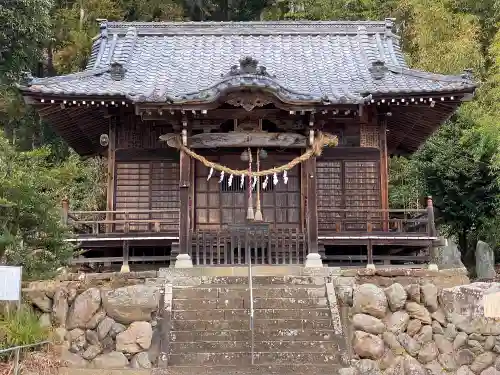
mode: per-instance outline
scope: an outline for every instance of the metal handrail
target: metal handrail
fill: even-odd
[[[38,343],[23,345],[17,346],[4,349],[0,349],[0,354],[7,353],[15,350],[14,374],[14,375],[18,375],[19,369],[20,353],[21,349],[22,349],[34,347],[52,343],[49,341],[43,341]]]
[[[24,345],[12,347],[5,349],[0,349],[0,354],[6,353],[14,350],[27,348],[39,346],[52,343],[49,341],[44,341],[40,342],[32,344]]]

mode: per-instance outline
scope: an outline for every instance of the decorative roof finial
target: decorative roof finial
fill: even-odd
[[[126,70],[121,63],[115,61],[110,64],[110,70],[111,78],[116,81],[120,81],[120,80],[124,79],[125,74]]]
[[[34,78],[31,72],[29,71],[24,71],[26,72],[22,72],[22,77],[21,75],[20,83],[25,86],[31,86],[32,82],[33,82]]]
[[[394,18],[386,18],[385,21],[385,37],[389,37],[394,34],[393,33],[394,28],[396,19]]]
[[[474,80],[473,69],[469,68],[465,69],[461,77],[466,80],[472,81]]]
[[[107,26],[108,22],[108,20],[103,18],[99,18],[95,20],[101,24],[99,26],[100,30],[100,34],[101,38],[107,38],[108,34]]]
[[[239,60],[239,66],[235,65],[232,66],[229,72],[226,76],[233,76],[246,74],[250,74],[266,76],[272,77],[267,71],[267,69],[263,66],[259,66],[257,60],[250,56],[246,56]]]
[[[370,72],[372,76],[375,80],[379,80],[384,78],[385,74],[385,73],[388,69],[386,65],[385,67],[385,62],[380,60],[372,61],[372,65],[369,69]]]
[[[394,23],[395,25],[396,18],[385,18],[385,25],[386,29],[392,30],[394,27]]]

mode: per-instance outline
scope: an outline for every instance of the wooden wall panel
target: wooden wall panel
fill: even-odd
[[[179,186],[178,182],[179,174],[179,165],[177,161],[169,160],[157,160],[153,161],[116,161],[115,209],[121,211],[155,210],[170,209],[179,209]],[[178,212],[165,212],[161,213],[130,213],[128,218],[135,219],[164,219],[175,224],[162,224],[159,230],[166,231],[177,231],[178,219]],[[137,224],[130,226],[130,231],[144,231],[153,230],[153,224]]]
[[[164,134],[172,132],[171,128],[167,126],[162,126],[156,125],[155,121],[142,121],[139,116],[129,115],[130,116],[120,118],[118,121],[117,132],[117,148],[124,149],[162,149],[169,148],[166,143],[159,140],[159,137]]]
[[[342,229],[349,230],[366,230],[366,221],[369,215],[365,212],[355,212],[359,210],[381,209],[380,176],[380,161],[371,155],[366,160],[342,160],[342,158],[334,158],[324,157],[317,161],[317,170],[318,222],[319,230],[328,231],[336,230],[336,224],[341,218],[351,223]],[[372,218],[378,216],[374,214],[370,214]]]

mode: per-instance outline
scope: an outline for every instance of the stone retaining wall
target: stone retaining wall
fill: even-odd
[[[350,329],[345,332],[351,332],[352,351],[354,355],[352,368],[341,369],[341,375],[400,375],[443,375],[447,374],[464,375],[500,375],[500,320],[484,317],[483,296],[493,292],[500,292],[500,283],[476,283],[448,288],[440,288],[427,280],[420,283],[393,283],[385,287],[369,283],[354,286],[351,290],[344,285],[339,285],[338,292],[339,299],[348,309]]]
[[[496,335],[476,332],[476,328],[467,328],[452,315],[446,314],[443,304],[463,315],[463,304],[453,305],[457,292],[451,298],[447,288],[469,283],[465,269],[434,271],[420,269],[348,269],[332,268],[310,269],[299,267],[254,267],[255,275],[267,275],[308,276],[320,283],[332,284],[340,306],[340,316],[344,332],[353,344],[348,351],[356,358],[359,369],[368,368],[363,374],[377,374],[370,369],[374,366],[390,374],[401,374],[390,370],[400,365],[420,369],[417,365],[430,366],[449,360],[450,353],[440,352],[432,360],[425,362],[426,358],[435,354],[433,350],[442,336],[453,345],[456,338],[466,336],[464,345],[454,348],[453,356],[462,348],[461,356],[473,353],[475,361],[484,352],[495,356],[500,343],[496,339]],[[247,267],[201,268],[186,270],[169,269],[143,272],[98,274],[67,274],[54,281],[24,283],[23,288],[24,297],[40,310],[42,324],[54,326],[54,341],[61,353],[62,358],[70,367],[89,368],[149,368],[161,365],[160,352],[161,304],[165,310],[168,303],[165,292],[173,281],[179,285],[196,285],[209,282],[213,277],[228,276],[228,282],[248,282],[245,278],[248,271]],[[440,304],[436,307],[434,299],[428,296],[433,293],[440,296]],[[480,343],[484,351],[470,346],[468,341]],[[463,301],[471,302],[474,298],[465,292]],[[391,300],[393,294],[399,296],[400,302]],[[485,336],[495,336],[495,344],[489,349],[493,339]],[[478,316],[479,311],[471,310],[470,315]],[[400,318],[399,329],[393,328]],[[481,338],[469,335],[479,333]]]
[[[138,272],[140,273],[119,274],[66,275],[62,280],[46,282],[35,282],[24,284],[23,296],[42,312],[40,319],[42,324],[55,327],[53,340],[61,354],[61,358],[68,366],[82,368],[90,367],[95,368],[151,368],[158,359],[159,350],[158,309],[160,300],[161,286],[157,283],[156,272]]]

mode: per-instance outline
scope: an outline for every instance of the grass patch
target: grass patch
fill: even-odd
[[[5,309],[4,311],[0,311],[0,349],[3,349],[15,346],[34,344],[48,339],[50,331],[48,328],[41,327],[39,323],[39,317],[30,306],[25,305],[18,311],[15,309]]]

